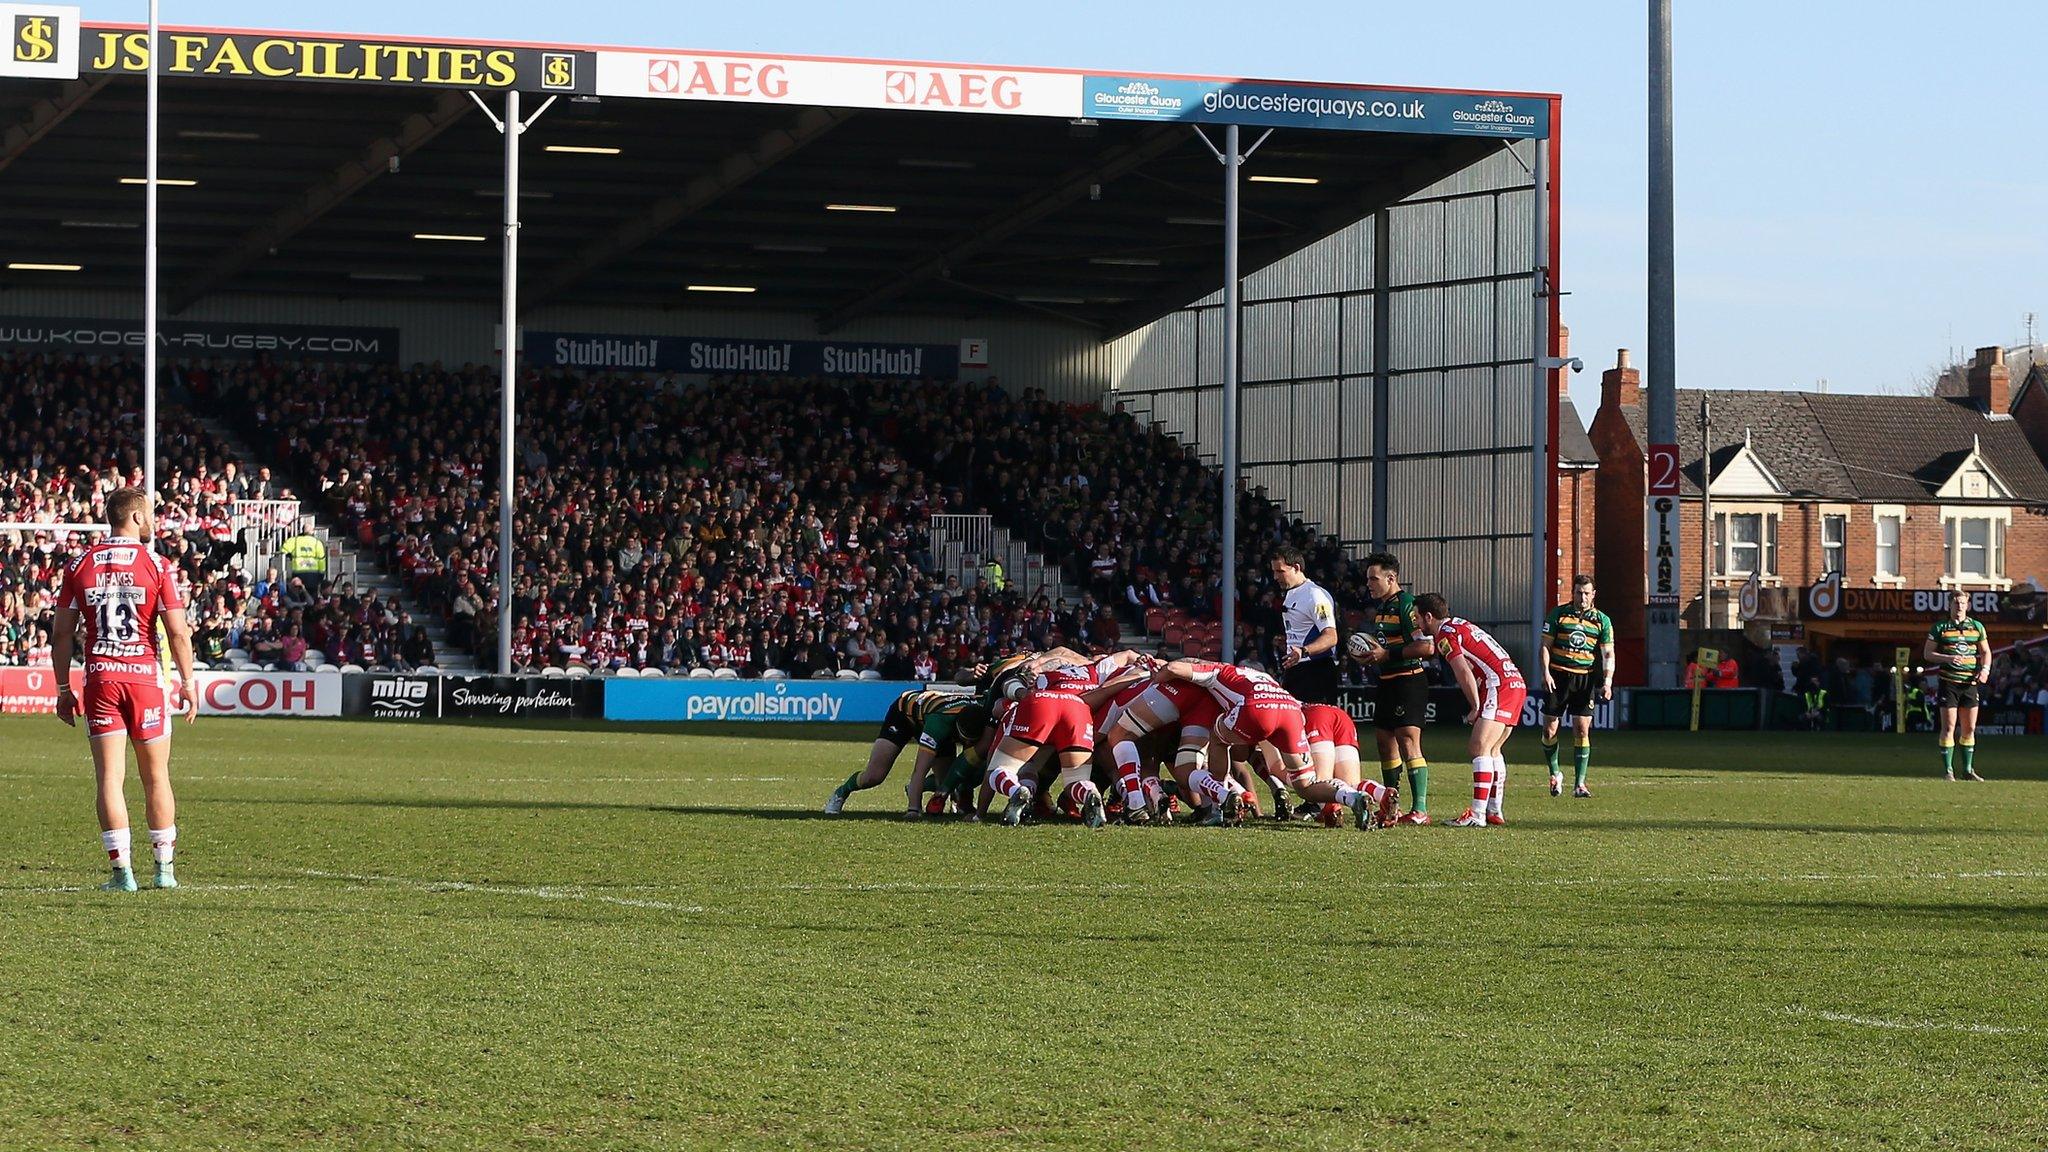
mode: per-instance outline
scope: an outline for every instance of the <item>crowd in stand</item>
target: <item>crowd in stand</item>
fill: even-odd
[[[174,394],[159,407],[158,550],[178,561],[182,588],[190,602],[196,659],[209,664],[225,663],[230,649],[243,649],[254,663],[283,668],[303,667],[308,649],[383,667],[401,667],[426,639],[422,630],[409,647],[408,620],[395,604],[359,595],[346,585],[316,598],[301,583],[280,581],[274,573],[253,580],[248,570],[247,535],[235,527],[232,504],[242,500],[290,500],[293,494],[264,467],[251,467],[200,425]],[[0,521],[84,525],[103,521],[103,497],[115,488],[144,482],[138,430],[143,408],[139,366],[131,360],[54,357],[43,353],[0,352]],[[49,656],[51,619],[67,553],[88,535],[62,530],[0,530],[0,666],[45,662]]]
[[[959,397],[943,386],[734,379],[684,389],[644,378],[549,372],[524,387],[519,430],[517,552],[511,603],[516,667],[731,669],[745,676],[775,668],[797,678],[846,670],[897,678],[948,679],[995,654],[1026,644],[1098,644],[1119,628],[1093,596],[1062,610],[1038,589],[936,579],[925,571],[927,517],[961,507],[961,492],[926,476],[900,451],[909,411],[936,412]],[[253,443],[317,489],[316,502],[403,578],[419,603],[448,617],[455,642],[489,654],[497,642],[496,377],[488,368],[333,369],[250,364],[225,369],[193,384],[210,406],[237,419]]]

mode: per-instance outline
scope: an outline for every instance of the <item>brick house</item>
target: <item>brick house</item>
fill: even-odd
[[[1993,630],[1995,643],[2043,632],[2040,586],[2048,580],[2048,473],[2039,444],[2048,443],[2048,383],[2033,372],[2016,404],[2000,349],[1983,349],[1968,369],[1966,394],[1959,396],[1882,396],[1773,391],[1678,391],[1678,439],[1682,473],[1680,556],[1686,596],[1684,648],[1701,642],[1702,482],[1713,497],[1714,594],[1705,614],[1708,640],[1743,634],[1752,644],[1797,643],[1864,656],[1917,644],[1952,592],[1974,593],[1973,610]],[[1617,630],[1619,675],[1639,684],[1643,677],[1644,608],[1640,594],[1622,598],[1620,589],[1645,589],[1647,410],[1639,376],[1624,350],[1602,379],[1602,399],[1589,436],[1598,454],[1596,574]],[[1702,399],[1711,405],[1710,452],[1698,424]],[[2040,427],[2032,444],[2026,426],[2030,418]]]

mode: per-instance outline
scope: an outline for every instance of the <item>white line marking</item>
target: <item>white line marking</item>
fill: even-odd
[[[1920,1031],[1941,1031],[1971,1034],[2000,1035],[2027,1033],[2029,1029],[2024,1026],[2003,1026],[1983,1024],[1956,1024],[1934,1021],[1902,1021],[1860,1016],[1823,1010],[1809,1010],[1793,1005],[1783,1011],[1789,1015],[1887,1030]]]
[[[221,892],[282,891],[297,890],[300,886],[292,884],[205,884],[185,882],[180,884],[177,890],[183,892]],[[98,890],[96,885],[54,886],[11,886],[0,886],[0,894],[11,895],[72,893]],[[149,884],[143,882],[140,886],[143,891],[153,890]]]
[[[623,906],[695,914],[705,913],[706,909],[698,905],[681,905],[664,901],[592,893],[575,887],[497,885],[448,880],[441,881],[381,875],[343,873],[299,868],[298,874],[316,878],[346,880],[359,883],[392,885],[427,892],[476,892],[486,894],[520,896],[550,900],[593,901]]]

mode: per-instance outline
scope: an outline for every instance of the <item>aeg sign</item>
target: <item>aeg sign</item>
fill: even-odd
[[[337,673],[205,672],[197,674],[201,713],[205,715],[284,717],[339,716],[341,712],[341,675]]]
[[[1076,73],[843,60],[603,51],[597,57],[597,87],[600,95],[788,104],[833,108],[904,108],[1064,117],[1080,115],[1082,77]]]

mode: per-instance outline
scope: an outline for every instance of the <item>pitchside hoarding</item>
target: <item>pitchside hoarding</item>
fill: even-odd
[[[930,685],[883,681],[763,681],[645,680],[625,679],[611,681],[604,702],[604,718],[617,721],[723,721],[848,722],[879,723],[894,700],[909,688]]]
[[[797,377],[919,379],[950,381],[957,378],[961,363],[958,344],[911,344],[864,341],[812,341],[680,336],[638,336],[522,330],[522,357],[529,366],[669,372],[710,375],[757,375]]]
[[[158,340],[160,351],[176,356],[200,358],[254,359],[265,355],[320,362],[397,364],[399,360],[399,329],[344,326],[179,321],[166,319],[159,324]],[[146,337],[140,321],[74,317],[36,317],[0,316],[0,346],[79,355],[141,353]]]

